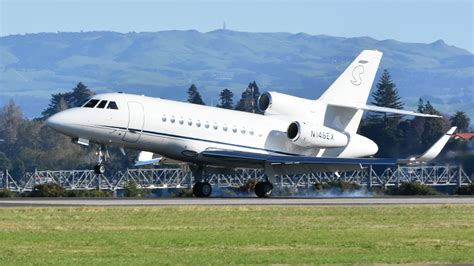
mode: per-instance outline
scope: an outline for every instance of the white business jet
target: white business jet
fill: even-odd
[[[91,142],[100,144],[99,161],[94,170],[101,175],[105,172],[104,162],[106,157],[103,151],[105,144],[142,151],[136,165],[157,163],[164,158],[190,163],[196,180],[193,189],[195,196],[206,197],[211,196],[212,188],[202,173],[204,166],[263,168],[267,178],[257,183],[255,190],[258,197],[269,197],[273,189],[272,182],[276,174],[295,174],[307,172],[330,171],[347,171],[361,169],[362,165],[373,164],[393,165],[399,163],[422,163],[432,160],[441,150],[455,129],[451,129],[422,156],[399,160],[393,159],[367,158],[378,152],[378,145],[371,140],[356,133],[364,111],[384,112],[425,117],[439,117],[434,115],[367,105],[367,101],[382,55],[379,51],[365,50],[350,64],[340,77],[315,101],[274,92],[267,92],[261,95],[257,104],[263,115],[148,97],[121,93],[111,93],[95,95],[80,107],[70,109],[57,113],[47,120],[48,125],[58,131],[72,137],[76,143],[87,145]],[[153,154],[161,155],[161,158],[153,159]]]

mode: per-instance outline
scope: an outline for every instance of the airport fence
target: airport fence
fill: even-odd
[[[191,188],[194,182],[194,178],[191,171],[186,168],[158,168],[154,169],[129,169],[117,172],[111,175],[97,175],[91,170],[76,170],[42,171],[27,172],[21,178],[13,178],[8,171],[0,171],[0,188],[5,188],[19,192],[30,191],[37,185],[47,183],[55,183],[64,187],[68,190],[85,189],[97,189],[114,191],[124,189],[127,184],[133,181],[138,187],[152,189],[183,188]],[[470,184],[474,179],[466,174],[461,166],[445,165],[441,166],[400,166],[393,168],[387,168],[382,171],[376,171],[370,166],[358,171],[342,172],[323,172],[294,175],[277,175],[276,182],[283,187],[291,187],[308,188],[318,183],[327,183],[337,181],[349,182],[368,187],[393,187],[408,182],[416,182],[431,186],[461,186]],[[237,169],[224,173],[205,173],[205,179],[214,186],[221,187],[242,187],[251,179],[258,180],[264,178],[264,171],[256,169]]]

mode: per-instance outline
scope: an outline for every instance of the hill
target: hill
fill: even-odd
[[[429,44],[417,43],[405,43],[394,40],[378,40],[368,37],[346,38],[317,35],[281,33],[252,33],[220,30],[204,33],[191,30],[133,33],[104,32],[46,33],[4,36],[0,38],[0,106],[13,97],[22,107],[28,117],[38,116],[46,106],[51,93],[69,90],[81,81],[97,92],[120,91],[174,99],[185,99],[185,92],[191,83],[196,83],[208,104],[216,104],[220,89],[229,88],[237,97],[250,81],[255,80],[262,90],[275,90],[309,98],[317,98],[354,58],[362,49],[378,49],[385,53],[380,68],[388,68],[408,109],[413,109],[419,96],[431,101],[435,107],[446,113],[452,113],[456,110],[464,110],[474,119],[474,55],[467,51],[447,44],[441,40]]]

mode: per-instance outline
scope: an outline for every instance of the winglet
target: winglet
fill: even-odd
[[[421,156],[398,160],[398,163],[403,164],[419,164],[426,163],[432,160],[436,157],[437,157],[448,141],[454,133],[457,128],[458,127],[452,127],[434,144],[424,153]]]

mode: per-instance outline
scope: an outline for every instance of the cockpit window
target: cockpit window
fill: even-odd
[[[113,109],[118,110],[118,108],[116,102],[112,101],[110,101],[107,107],[107,109]]]
[[[106,106],[107,102],[106,100],[102,100],[97,106],[97,108],[102,108],[102,109]]]
[[[94,108],[97,104],[99,101],[100,100],[94,99],[91,100],[87,103],[84,105],[84,107],[89,108]]]
[[[90,97],[88,98],[83,101],[82,102],[79,106],[84,107],[84,106],[91,98]]]

